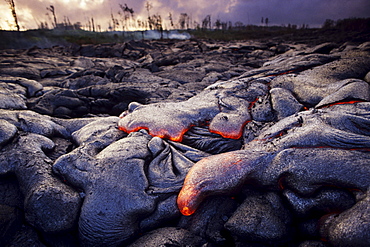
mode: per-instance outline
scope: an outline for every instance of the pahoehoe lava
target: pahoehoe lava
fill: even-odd
[[[317,43],[276,40],[228,41],[192,40],[131,41],[123,44],[84,45],[71,47],[35,48],[25,50],[0,50],[0,230],[0,242],[5,246],[209,246],[370,246],[370,152],[370,44],[355,39],[346,43]]]

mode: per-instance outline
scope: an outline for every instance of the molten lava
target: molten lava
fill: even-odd
[[[127,133],[130,133],[138,131],[142,129],[147,130],[150,135],[154,137],[159,137],[163,139],[169,139],[169,140],[177,142],[181,142],[183,139],[184,134],[191,128],[195,125],[193,125],[188,128],[183,129],[179,134],[175,136],[171,136],[168,132],[167,130],[163,129],[156,130],[155,133],[151,132],[148,127],[144,126],[139,126],[135,128],[128,130],[123,127],[124,126],[119,126],[118,129]]]
[[[189,216],[193,214],[196,210],[198,206],[200,200],[197,197],[200,192],[195,189],[194,186],[190,185],[184,185],[178,196],[177,200],[177,204],[180,211],[184,216]]]
[[[241,128],[239,129],[234,129],[225,131],[225,130],[220,131],[212,129],[209,129],[210,132],[213,133],[217,134],[225,138],[232,139],[240,139],[242,137],[244,128],[245,127],[247,123],[251,122],[251,120],[249,120],[243,123]]]
[[[354,104],[356,103],[367,102],[363,100],[352,100],[348,101],[341,101],[325,105],[324,105],[318,108],[325,108],[330,107],[336,105]]]

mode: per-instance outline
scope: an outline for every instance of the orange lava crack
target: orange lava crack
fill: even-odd
[[[324,105],[318,108],[325,108],[330,107],[336,105],[354,104],[356,103],[367,102],[364,100],[353,100],[349,101],[342,101],[329,104],[325,105]]]

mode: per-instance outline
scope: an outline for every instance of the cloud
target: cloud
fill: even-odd
[[[262,1],[254,0],[240,0],[238,6],[233,13],[236,16],[246,23],[249,19],[250,24],[256,24],[262,17],[269,18],[270,23],[278,25],[291,23],[292,24],[308,24],[317,26],[323,24],[326,19],[331,19],[335,20],[353,17],[370,17],[370,1],[366,0],[287,0],[266,0]],[[244,18],[246,14],[248,18]]]
[[[331,19],[335,20],[352,17],[370,17],[370,0],[334,0],[220,0],[216,1],[202,0],[148,0],[151,4],[150,14],[160,14],[165,25],[169,28],[169,12],[173,17],[173,21],[177,24],[181,13],[187,13],[191,20],[200,23],[204,19],[206,15],[211,15],[213,23],[217,19],[221,19],[221,21],[240,21],[246,24],[260,24],[261,18],[269,18],[270,25],[295,24],[309,24],[312,26],[320,26],[327,19]],[[146,20],[148,14],[145,6],[146,0],[53,0],[15,0],[16,8],[20,26],[25,29],[37,28],[39,23],[47,21],[51,27],[51,22],[46,14],[47,12],[46,7],[53,5],[59,22],[63,22],[63,20],[68,18],[72,23],[80,22],[85,26],[93,17],[95,23],[101,25],[102,30],[106,30],[111,20],[111,13],[115,18],[120,19],[118,11],[120,11],[119,4],[127,3],[129,7],[134,9],[136,17],[142,20]],[[0,0],[0,8],[2,13],[0,16],[0,27],[3,29],[9,29],[13,19],[9,7],[6,2]]]

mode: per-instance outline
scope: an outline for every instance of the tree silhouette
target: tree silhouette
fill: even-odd
[[[117,30],[115,29],[119,26],[119,22],[118,19],[115,18],[113,14],[113,12],[111,12],[112,27],[111,25],[109,28],[110,30],[115,31]]]
[[[335,21],[330,19],[326,19],[322,27],[324,29],[329,29],[334,27],[335,23]]]
[[[92,31],[95,32],[95,27],[94,18],[92,17],[91,19]]]
[[[153,20],[151,20],[150,12],[150,8],[151,10],[153,6],[152,5],[148,0],[145,5],[146,10],[147,8],[148,15],[148,19],[149,29],[152,30],[152,26]]]
[[[241,30],[243,28],[244,24],[242,22],[238,21],[234,23],[234,25],[237,30]]]
[[[217,19],[215,23],[216,29],[219,30],[222,24],[220,19]]]
[[[6,1],[9,5],[13,16],[17,31],[20,31],[20,27],[19,26],[17,17],[16,13],[14,0],[5,0],[5,3]]]
[[[208,15],[203,19],[202,24],[202,29],[207,29],[209,27],[211,30],[211,17],[212,16]]]
[[[53,5],[50,5],[50,7],[45,8],[52,13],[54,19],[54,23],[53,24],[54,28],[57,28],[57,21],[55,11],[55,9]]]
[[[129,30],[128,29],[130,21],[131,23],[133,22],[134,24],[134,21],[132,21],[134,17],[134,12],[133,8],[130,8],[126,5],[128,4],[121,5],[123,4],[119,4],[120,7],[123,12],[123,18],[122,23],[123,29]],[[120,14],[122,13],[118,12],[120,16]]]
[[[171,13],[169,13],[169,17],[168,17],[170,21],[171,28],[173,29],[174,27],[173,18]]]
[[[188,27],[189,29],[189,17],[187,13],[181,13],[180,16],[179,20],[179,24],[181,29],[185,29],[185,25],[187,29]]]
[[[38,24],[38,28],[41,29],[48,29],[48,24],[45,20],[45,22],[41,22]]]

